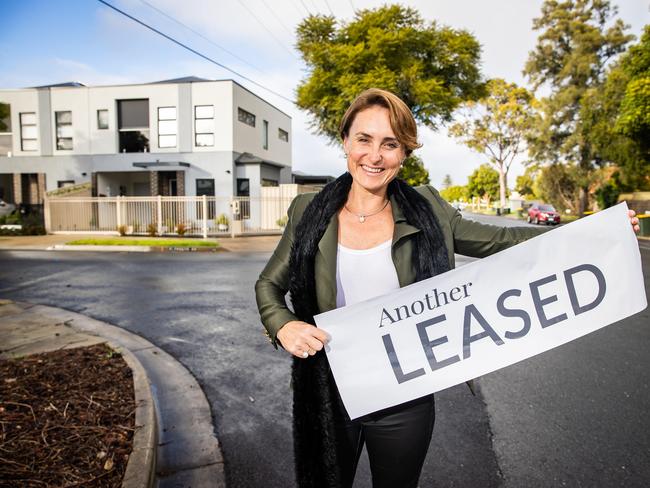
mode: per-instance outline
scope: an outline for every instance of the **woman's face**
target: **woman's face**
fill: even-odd
[[[343,143],[347,158],[348,170],[352,176],[354,182],[373,193],[384,190],[390,181],[398,175],[401,163],[405,156],[404,148],[396,138],[391,126],[388,109],[380,106],[373,106],[357,113],[350,127],[349,133]]]

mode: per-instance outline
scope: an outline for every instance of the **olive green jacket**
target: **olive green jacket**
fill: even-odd
[[[455,268],[454,253],[475,257],[484,257],[502,250],[541,233],[540,228],[526,227],[503,227],[483,224],[463,218],[460,212],[445,201],[432,186],[423,186],[415,189],[430,202],[442,230],[448,252],[450,268]],[[295,229],[308,203],[312,200],[316,193],[305,193],[297,196],[292,202],[288,210],[288,222],[283,235],[278,245],[255,285],[257,305],[269,339],[277,349],[276,335],[279,329],[289,321],[300,320],[288,309],[285,299],[289,286],[289,260],[292,243],[296,238]],[[333,217],[319,243],[315,263],[317,303],[320,313],[336,308],[336,272],[338,233],[338,219]],[[394,229],[391,254],[401,288],[416,281],[415,270],[411,262],[412,250],[412,236],[421,230],[408,224],[395,199],[391,196],[391,205],[394,222]]]

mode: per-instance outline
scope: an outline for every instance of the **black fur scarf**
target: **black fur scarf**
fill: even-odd
[[[339,466],[335,422],[340,422],[347,414],[342,407],[324,350],[306,359],[293,358],[292,376],[293,392],[293,424],[294,450],[297,485],[301,488],[338,488],[342,486]],[[331,220],[346,202],[352,181],[351,174],[345,173],[318,193],[307,207],[296,229],[296,237],[290,255],[290,292],[295,314],[303,321],[314,324],[313,317],[320,312],[317,305],[314,265],[318,244]],[[448,270],[449,262],[442,231],[429,202],[415,190],[402,180],[394,179],[388,186],[388,195],[394,195],[408,223],[422,230],[416,235],[412,256],[417,282]]]

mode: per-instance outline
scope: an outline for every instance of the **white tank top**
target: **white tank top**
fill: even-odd
[[[336,275],[337,294],[336,299],[337,308],[352,304],[385,294],[400,288],[398,278],[391,255],[392,239],[371,248],[362,250],[351,249],[338,244]]]

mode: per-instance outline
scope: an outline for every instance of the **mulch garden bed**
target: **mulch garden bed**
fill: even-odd
[[[0,361],[0,487],[120,487],[131,450],[135,427],[135,408],[132,372],[120,354],[103,343],[93,346],[61,350],[14,359]]]

